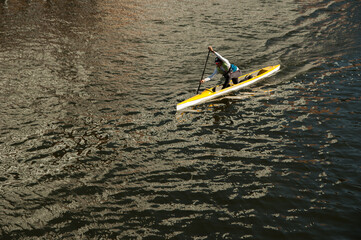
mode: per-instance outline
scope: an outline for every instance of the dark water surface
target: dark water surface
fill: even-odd
[[[196,1],[180,0],[119,1],[115,0],[47,0],[0,0],[0,239],[360,239],[361,233],[361,131],[361,5],[359,0],[285,0],[277,1],[255,0]],[[207,54],[207,45],[211,45],[245,72],[281,63],[281,72],[252,87],[216,101],[201,105],[182,113],[176,113],[176,104],[195,94]],[[206,74],[213,72],[213,55],[207,67]],[[202,87],[209,87],[219,82],[213,80]]]

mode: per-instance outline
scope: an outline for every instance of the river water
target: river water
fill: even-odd
[[[361,118],[361,5],[359,0],[278,0],[223,0],[166,0],[67,0],[0,0],[0,239],[338,239],[358,239],[361,235],[361,146],[360,126]],[[281,64],[281,71],[255,85],[224,98],[177,113],[176,104],[195,94],[205,63],[209,45],[236,65],[245,73],[270,65]],[[206,75],[213,73],[214,63],[211,55],[206,68]],[[210,87],[223,80],[216,79],[204,84],[201,88]]]

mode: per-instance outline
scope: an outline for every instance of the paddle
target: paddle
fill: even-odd
[[[205,72],[208,60],[210,52],[210,51],[209,49],[208,53],[204,68],[201,79],[202,81]],[[200,82],[197,90],[197,94],[198,94],[201,84],[201,82]]]

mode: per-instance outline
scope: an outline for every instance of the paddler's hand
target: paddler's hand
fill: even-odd
[[[205,82],[205,79],[203,79],[201,80],[200,81],[201,84]]]
[[[212,47],[213,46],[209,46],[208,48],[210,52],[211,51],[213,54],[215,52]]]

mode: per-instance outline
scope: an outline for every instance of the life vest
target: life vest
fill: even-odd
[[[229,69],[228,68],[228,67],[226,63],[222,62],[222,64],[219,68],[217,65],[217,69],[219,73],[223,75],[227,75],[230,72],[236,72],[237,70],[237,66],[236,66],[233,64],[232,63]]]

